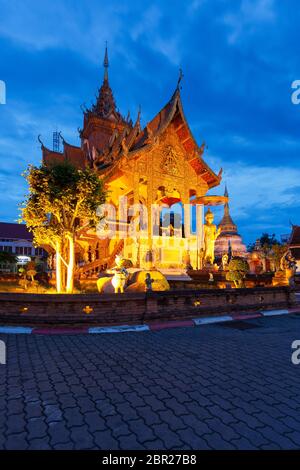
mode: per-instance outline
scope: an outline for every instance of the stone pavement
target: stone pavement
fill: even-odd
[[[300,338],[300,316],[292,315],[283,317],[263,318],[243,322],[172,329],[156,332],[66,336],[0,335],[7,345],[7,366],[0,365],[0,449],[242,449],[300,449],[300,367],[291,364],[291,342]]]

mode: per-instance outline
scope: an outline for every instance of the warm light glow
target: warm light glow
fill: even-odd
[[[84,313],[89,314],[93,312],[93,308],[88,305],[84,307],[83,310]]]
[[[19,309],[20,313],[27,313],[28,309],[28,307],[22,307]]]

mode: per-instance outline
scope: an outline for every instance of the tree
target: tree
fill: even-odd
[[[25,221],[28,228],[33,234],[35,245],[49,245],[56,252],[56,288],[58,293],[64,290],[68,293],[73,292],[74,275],[75,245],[76,237],[81,227],[81,221],[85,220],[90,227],[95,227],[100,219],[96,212],[99,205],[105,202],[106,193],[104,189],[103,182],[98,176],[89,169],[79,170],[68,163],[64,163],[37,167],[30,165],[24,175],[29,185],[29,193],[22,205],[21,211],[22,215],[21,220]]]
[[[0,251],[0,263],[15,264],[17,261],[17,257],[13,254],[8,252],[2,251]]]
[[[282,258],[283,254],[284,255],[288,248],[287,245],[283,244],[274,244],[272,247],[270,256],[274,263],[275,271],[279,271],[280,269],[280,262]]]
[[[275,234],[270,235],[267,233],[263,233],[259,239],[258,240],[260,244],[260,245],[265,253],[269,252],[271,248],[275,245],[281,245],[281,243],[276,239]],[[248,251],[250,252],[254,251],[255,247],[256,247],[256,243],[253,243],[248,245]]]
[[[237,257],[235,257],[230,260],[228,267],[228,271],[226,274],[226,280],[233,281],[236,288],[239,288],[244,287],[244,279],[249,271],[249,267],[248,263],[245,259]]]

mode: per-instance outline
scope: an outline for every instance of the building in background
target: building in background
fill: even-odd
[[[297,263],[297,272],[300,272],[300,226],[296,225],[292,225],[292,231],[290,237],[288,241],[288,245],[294,258],[296,259]]]
[[[33,236],[27,229],[25,224],[20,224],[0,222],[0,252],[6,252],[16,257],[16,262],[10,263],[4,262],[0,263],[0,272],[17,272],[18,267],[25,264],[30,261],[34,261],[45,270],[46,268],[47,252],[42,248],[33,246]]]
[[[227,201],[224,205],[224,213],[223,217],[218,226],[221,230],[220,234],[216,240],[215,245],[215,256],[217,260],[221,258],[224,254],[231,250],[232,256],[237,256],[245,258],[247,257],[247,247],[243,244],[241,236],[238,233],[237,226],[232,219],[229,208],[229,204]],[[224,197],[229,198],[227,187],[225,187]]]

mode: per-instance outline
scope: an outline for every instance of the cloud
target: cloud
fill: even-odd
[[[113,5],[108,2],[101,2],[101,7],[98,1],[92,0],[87,3],[77,0],[58,0],[44,1],[34,0],[30,1],[16,0],[9,2],[5,0],[0,0],[0,8],[2,20],[0,24],[0,35],[18,43],[29,50],[41,51],[45,49],[58,48],[64,48],[74,51],[79,51],[93,61],[99,61],[99,55],[103,48],[105,41],[109,39],[112,45],[116,41],[120,29],[122,13],[124,9],[121,3]]]
[[[231,12],[225,15],[223,19],[224,23],[229,27],[230,33],[229,31],[228,41],[230,44],[234,44],[239,40],[242,35],[252,34],[259,28],[267,23],[274,22],[276,16],[274,4],[274,0],[242,0],[238,12]]]
[[[179,64],[183,68],[182,97],[186,117],[199,143],[205,140],[209,148],[205,157],[214,170],[224,167],[230,193],[233,215],[244,237],[257,237],[263,225],[284,233],[289,230],[289,218],[299,224],[300,217],[299,196],[300,142],[299,138],[300,108],[290,103],[291,81],[300,78],[300,57],[297,46],[300,15],[297,1],[282,2],[267,0],[193,0],[189,2],[148,0],[100,2],[96,0],[44,0],[0,1],[1,21],[0,25],[1,79],[7,83],[7,104],[0,107],[0,171],[2,179],[1,219],[15,219],[16,201],[26,188],[21,173],[29,162],[39,163],[41,156],[37,135],[41,133],[45,144],[51,147],[52,133],[55,129],[61,130],[66,140],[78,145],[77,126],[82,127],[81,102],[89,105],[102,81],[102,62],[105,39],[109,42],[110,80],[118,106],[124,115],[129,108],[133,117],[141,103],[143,125],[152,118],[168,101],[176,85]],[[223,191],[223,187],[214,189],[215,194]]]

